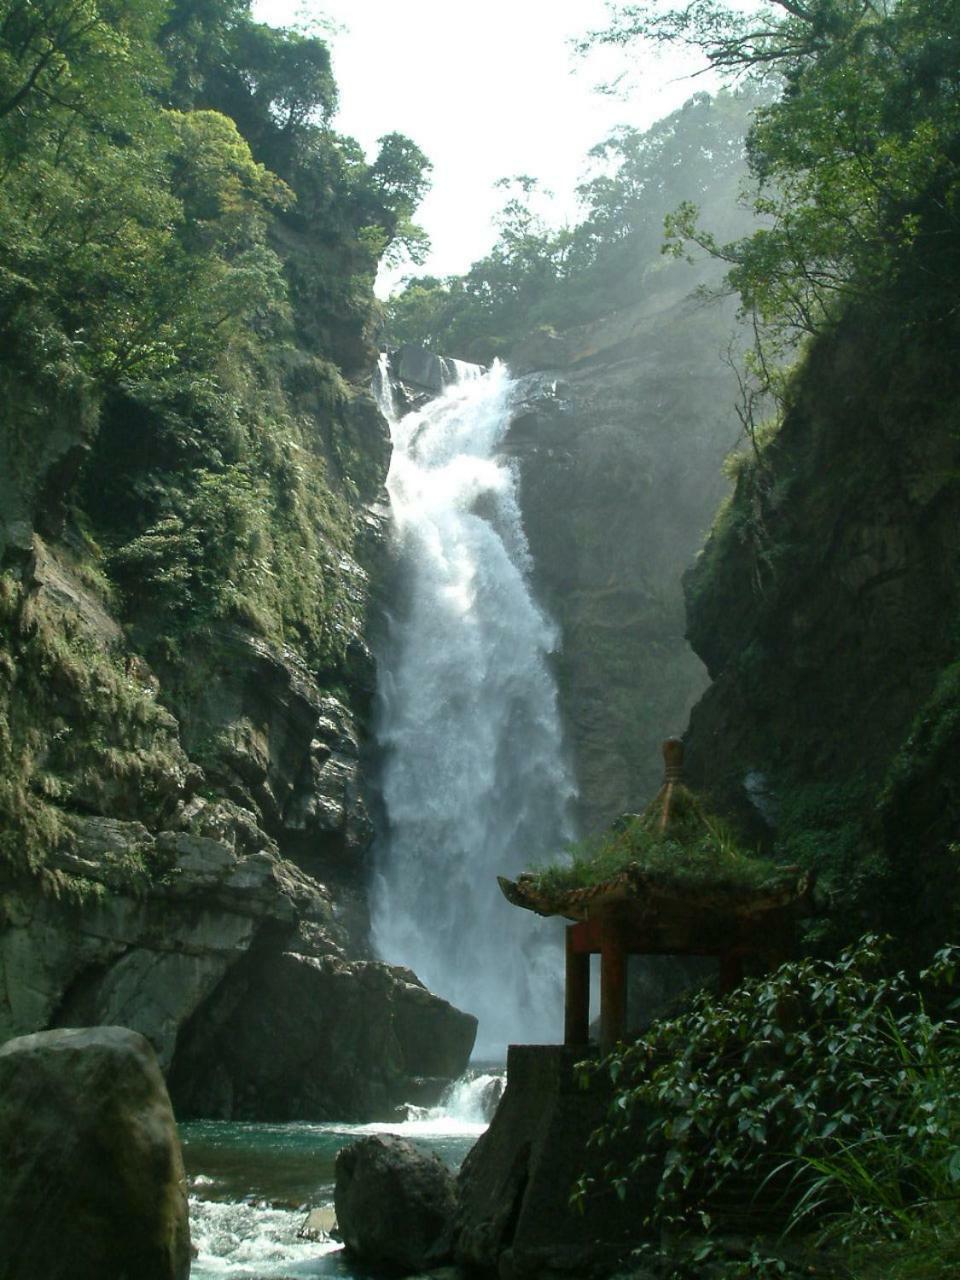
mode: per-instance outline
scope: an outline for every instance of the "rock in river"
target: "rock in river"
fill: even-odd
[[[395,1137],[369,1136],[340,1151],[336,1163],[335,1205],[339,1231],[348,1250],[361,1260],[411,1272],[424,1270],[442,1263],[449,1255],[452,1220],[455,1208],[455,1180],[443,1161],[434,1153],[423,1152],[405,1140]]]

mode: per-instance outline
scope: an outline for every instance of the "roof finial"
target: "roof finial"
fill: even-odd
[[[682,739],[676,737],[666,738],[662,745],[662,752],[665,765],[664,783],[682,782],[683,772],[683,761],[684,751]]]
[[[680,738],[672,737],[665,740],[662,745],[662,750],[665,766],[664,782],[660,792],[661,804],[659,827],[661,832],[665,832],[672,816],[675,785],[682,783],[683,767],[683,744]]]

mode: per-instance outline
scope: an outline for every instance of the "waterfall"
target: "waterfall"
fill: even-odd
[[[399,1122],[385,1123],[375,1126],[378,1131],[394,1132],[411,1137],[461,1133],[478,1135],[486,1129],[493,1118],[507,1083],[505,1070],[489,1072],[469,1070],[466,1074],[452,1083],[445,1092],[439,1103],[430,1107],[407,1104],[405,1108],[405,1118]]]
[[[529,550],[521,522],[514,469],[497,452],[509,423],[514,384],[504,366],[497,364],[488,372],[461,365],[459,379],[419,412],[396,416],[385,368],[378,380],[378,397],[391,426],[394,453],[388,478],[396,559],[395,589],[387,635],[380,653],[378,726],[386,829],[378,843],[372,910],[374,946],[387,961],[409,965],[432,990],[479,1017],[478,1057],[497,1058],[510,1040],[533,1042],[558,1040],[562,1027],[562,959],[560,926],[509,907],[498,890],[496,874],[513,874],[558,851],[570,837],[567,813],[575,788],[563,751],[556,690],[547,656],[558,646],[558,631],[531,595]]]

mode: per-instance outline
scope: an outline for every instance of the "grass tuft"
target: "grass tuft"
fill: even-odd
[[[637,868],[648,875],[689,887],[758,888],[783,870],[775,862],[743,849],[724,820],[704,813],[692,793],[682,786],[674,787],[668,828],[661,832],[656,802],[646,814],[625,815],[606,832],[572,846],[562,856],[563,860],[535,868],[531,873],[536,891],[550,895],[601,884],[629,868]]]

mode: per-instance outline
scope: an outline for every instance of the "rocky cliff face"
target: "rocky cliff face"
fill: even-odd
[[[699,547],[725,486],[720,464],[737,437],[733,375],[720,356],[734,337],[732,309],[691,298],[691,276],[670,274],[668,284],[632,309],[568,334],[535,336],[514,353],[510,365],[528,376],[507,443],[520,466],[523,518],[533,556],[537,591],[562,630],[562,647],[556,661],[561,700],[580,790],[580,827],[586,834],[649,799],[660,783],[659,742],[682,728],[690,708],[707,683],[703,666],[685,642],[681,574]]]
[[[303,556],[302,574],[321,573],[329,656],[319,658],[309,616],[288,627],[303,643],[285,643],[241,608],[203,619],[204,599],[188,580],[181,587],[195,614],[187,619],[141,601],[135,580],[118,593],[95,537],[114,537],[118,506],[156,465],[153,439],[129,456],[108,408],[36,404],[57,418],[39,451],[26,448],[10,422],[0,434],[4,499],[0,512],[0,736],[5,765],[0,856],[0,1040],[52,1027],[118,1023],[144,1033],[156,1049],[181,1113],[251,1118],[359,1118],[386,1115],[427,1077],[455,1077],[469,1058],[476,1022],[427,992],[412,973],[376,963],[367,950],[366,855],[370,834],[360,766],[374,671],[363,633],[370,579],[356,556],[377,546],[377,523],[361,504],[376,495],[387,466],[388,438],[363,376],[341,389],[335,413],[312,401],[294,379],[289,399],[302,410],[303,440],[326,470],[339,514],[338,542],[322,545],[322,564]],[[162,523],[140,537],[161,545]],[[195,530],[199,538],[219,536],[213,526]]]
[[[873,926],[892,930],[913,947],[947,935],[955,908],[958,792],[952,759],[958,747],[960,688],[956,651],[960,581],[957,571],[958,379],[949,324],[903,319],[893,298],[872,316],[855,314],[815,345],[792,385],[786,421],[756,459],[741,456],[733,495],[723,503],[722,455],[734,443],[736,386],[724,362],[730,319],[669,291],[629,312],[566,335],[536,335],[514,354],[513,366],[527,377],[508,442],[521,469],[523,510],[540,594],[563,631],[557,674],[581,791],[581,827],[588,832],[648,798],[658,782],[657,742],[691,717],[686,737],[688,777],[717,810],[734,814],[751,840],[818,872],[828,912],[813,931],[834,943]]]
[[[746,466],[686,584],[690,638],[714,681],[693,712],[687,737],[689,776],[785,858],[817,868],[834,909],[825,927],[844,936],[880,924],[920,951],[954,926],[958,792],[956,765],[960,691],[957,664],[960,437],[956,427],[960,387],[949,325],[897,327],[896,316],[878,309],[877,316],[851,315],[835,334],[818,342],[798,379],[784,424],[756,463]]]

